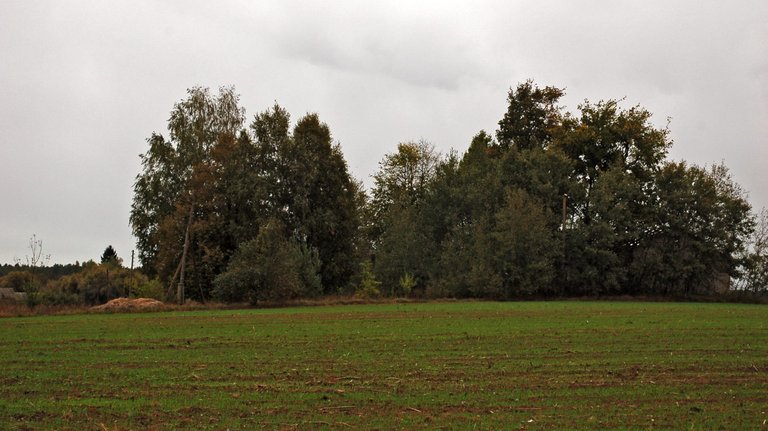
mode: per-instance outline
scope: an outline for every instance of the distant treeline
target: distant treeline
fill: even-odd
[[[55,264],[51,266],[45,266],[37,267],[33,270],[41,279],[46,280],[58,278],[67,275],[73,274],[83,269],[79,263],[74,264],[68,264],[64,265],[60,264]],[[0,264],[0,278],[14,271],[25,271],[29,270],[29,266],[18,264]]]

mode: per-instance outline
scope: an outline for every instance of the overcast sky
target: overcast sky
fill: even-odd
[[[403,141],[425,138],[442,151],[465,151],[472,136],[482,128],[492,133],[505,110],[507,89],[530,78],[540,85],[566,87],[565,105],[572,113],[583,99],[625,98],[624,107],[640,104],[654,114],[653,123],[664,127],[669,116],[673,145],[670,158],[700,164],[724,161],[757,208],[768,206],[768,126],[768,2],[764,0],[714,1],[435,1],[403,2],[321,1],[60,1],[0,0],[0,264],[29,255],[28,243],[32,233],[42,240],[52,264],[97,259],[109,243],[128,264],[134,243],[128,221],[134,180],[140,169],[139,154],[147,150],[146,140],[154,130],[166,134],[166,121],[174,103],[184,98],[188,87],[235,85],[249,118],[277,101],[297,119],[306,112],[317,112],[341,145],[353,175],[369,183],[380,159]]]

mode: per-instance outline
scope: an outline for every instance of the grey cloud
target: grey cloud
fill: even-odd
[[[296,117],[308,111],[318,111],[342,146],[354,174],[364,179],[374,172],[382,155],[393,150],[398,141],[425,137],[444,152],[454,148],[462,152],[478,129],[493,131],[505,108],[506,89],[531,77],[541,84],[567,87],[566,103],[572,111],[582,99],[626,98],[626,104],[641,104],[654,113],[657,124],[664,125],[669,115],[675,146],[670,156],[702,164],[724,160],[751,195],[755,207],[768,206],[764,167],[768,159],[768,25],[768,3],[761,1],[623,1],[551,2],[461,1],[376,3],[353,1],[323,2],[283,1],[62,2],[0,1],[0,184],[0,263],[23,256],[30,235],[37,232],[58,263],[96,258],[109,243],[125,258],[134,246],[128,223],[132,183],[140,168],[138,154],[146,150],[145,140],[153,131],[164,132],[170,108],[193,85],[235,85],[250,116],[278,100]]]

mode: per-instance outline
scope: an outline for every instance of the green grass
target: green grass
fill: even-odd
[[[539,302],[508,303],[460,302],[293,308],[289,309],[72,315],[0,319],[0,429],[112,429],[450,429],[768,429],[768,306],[752,305],[675,303]]]

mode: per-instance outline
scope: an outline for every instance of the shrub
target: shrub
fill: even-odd
[[[131,289],[131,296],[139,298],[150,298],[162,301],[165,299],[165,288],[158,278],[151,279],[141,276],[142,279],[136,279],[140,281],[136,283],[136,286]]]
[[[81,296],[84,302],[90,304],[97,304],[104,303],[112,299],[119,297],[127,297],[132,290],[137,288],[147,279],[143,275],[110,263],[97,265],[97,264],[87,266],[77,275],[79,280],[78,287]]]
[[[287,238],[284,232],[284,227],[278,220],[271,220],[262,226],[256,238],[241,245],[230,261],[225,272],[216,277],[214,281],[214,296],[224,301],[231,302],[247,301],[253,304],[263,300],[274,301],[315,296],[321,292],[322,288],[319,276],[320,263],[317,251],[294,239]]]
[[[32,282],[29,282],[24,285],[25,298],[25,302],[29,309],[33,309],[40,304],[40,299],[38,294],[39,286],[36,280]]]
[[[381,296],[380,288],[381,284],[375,277],[372,268],[372,264],[367,261],[361,264],[360,283],[357,287],[355,294],[358,297],[366,299],[377,298]]]
[[[399,279],[399,286],[402,294],[406,297],[410,295],[414,288],[417,284],[415,277],[411,273],[407,272]]]
[[[41,304],[57,306],[72,305],[78,305],[82,304],[82,300],[78,295],[64,291],[45,288],[45,289],[37,293],[37,298]]]
[[[35,275],[28,271],[12,271],[0,278],[0,287],[6,288],[10,288],[17,292],[25,292],[28,286],[37,282]]]

